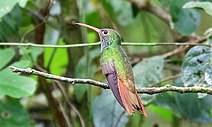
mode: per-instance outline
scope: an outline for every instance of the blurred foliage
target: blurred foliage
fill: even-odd
[[[13,0],[11,1],[1,1],[0,10],[0,19],[5,15],[11,11],[16,4],[19,4],[19,6],[24,7],[25,7],[26,4],[28,0]]]
[[[197,8],[202,9],[208,14],[212,16],[212,3],[210,2],[198,2],[192,1],[187,3],[182,7],[185,8]]]
[[[33,120],[32,120],[27,112],[20,103],[19,100],[12,98],[8,98],[6,99],[2,99],[0,102],[0,113],[1,111],[0,120],[0,125],[6,127],[28,127],[33,126]]]
[[[140,6],[132,2],[134,1],[121,0],[117,1],[111,0],[67,0],[73,4],[77,1],[79,12],[78,16],[76,12],[63,14],[63,8],[69,8],[70,5],[66,4],[64,0],[55,0],[50,8],[45,8],[50,0],[9,0],[0,2],[0,43],[7,42],[28,43],[26,42],[36,43],[38,37],[43,36],[43,44],[63,45],[70,43],[66,35],[70,35],[64,30],[64,26],[72,33],[72,31],[79,28],[71,24],[72,18],[79,17],[79,21],[101,28],[112,28],[119,32],[125,42],[189,42],[201,36],[206,31],[207,40],[204,43],[212,46],[211,36],[212,6],[211,0],[201,0],[197,1],[193,0],[140,0]],[[48,101],[41,97],[43,94],[40,85],[46,85],[39,81],[37,77],[23,74],[22,75],[13,73],[8,67],[12,65],[24,68],[31,67],[43,70],[53,74],[69,77],[76,78],[87,78],[105,82],[104,76],[102,75],[99,61],[100,51],[100,46],[94,46],[83,48],[84,52],[80,58],[70,57],[70,51],[66,48],[60,49],[49,48],[0,46],[0,126],[11,127],[30,127],[28,126],[44,127],[59,126],[58,122],[55,118],[60,120],[61,117],[54,117],[56,111],[55,106],[50,105],[46,106]],[[160,126],[173,127],[210,127],[212,122],[212,96],[198,93],[184,94],[169,92],[151,95],[144,94],[140,95],[142,101],[146,106],[148,117],[146,118],[136,112],[133,116],[129,116],[117,102],[113,96],[111,91],[83,84],[74,85],[63,83],[60,84],[64,85],[64,92],[67,97],[65,99],[60,90],[54,81],[46,80],[50,84],[48,87],[53,90],[52,95],[59,100],[59,112],[62,108],[71,124],[75,127],[81,126],[80,118],[84,120],[86,127],[109,127],[139,126],[152,127]],[[200,46],[189,47],[184,51],[174,54],[169,57],[164,57],[166,53],[171,53],[179,46],[144,46],[140,47],[134,46],[124,47],[133,65],[134,76],[137,88],[156,86],[162,86],[168,84],[178,86],[199,86],[212,88],[212,47]],[[81,31],[83,43],[91,43],[99,41],[99,37],[95,32],[82,28]],[[164,10],[167,14],[171,16],[171,21],[165,22],[158,16],[148,9],[151,4],[155,9],[159,8]],[[179,74],[183,73],[182,77],[163,82],[160,81],[171,76]],[[44,35],[40,32],[37,32],[42,24],[44,24]],[[49,9],[48,16],[43,17],[41,13],[45,11]],[[76,48],[76,55],[82,51],[80,48]],[[76,65],[70,64],[74,61],[79,61]],[[71,34],[69,38],[74,38],[75,34]],[[41,61],[44,66],[39,66]],[[42,23],[37,24],[38,20]],[[43,58],[39,55],[43,54]]]
[[[195,31],[200,21],[200,15],[198,11],[197,10],[183,9],[182,6],[187,2],[191,0],[171,0],[170,7],[171,12],[172,20],[174,24],[175,29],[183,35],[189,35]],[[185,19],[186,17],[186,21]]]

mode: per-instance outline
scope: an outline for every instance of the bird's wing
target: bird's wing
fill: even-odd
[[[131,64],[130,63],[128,59],[126,54],[122,48],[120,46],[120,50],[125,64],[124,65],[125,71],[125,75],[124,77],[120,76],[118,76],[118,84],[121,98],[124,105],[129,114],[132,114],[136,108],[140,113],[145,115],[146,117],[147,115],[147,114],[141,101],[139,97],[135,88],[134,77]]]
[[[126,109],[129,114],[132,114],[136,108],[140,113],[145,115],[146,117],[146,112],[142,103],[141,102],[135,89],[135,87],[134,83],[131,79],[131,77],[129,77],[126,79],[122,79],[121,76],[119,76],[116,70],[115,63],[114,65],[113,59],[109,58],[105,58],[101,60],[101,65],[103,74],[106,76],[108,83],[109,86],[113,93],[115,97],[122,107]]]
[[[115,65],[112,59],[108,58],[105,58],[101,60],[101,63],[102,73],[105,75],[108,82],[108,84],[114,95],[116,99],[125,110],[125,106],[124,106],[122,101],[121,98],[118,86],[118,76],[117,72],[115,68]]]

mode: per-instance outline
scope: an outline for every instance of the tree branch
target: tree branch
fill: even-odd
[[[10,66],[10,68],[12,71],[17,73],[18,72],[24,73],[31,74],[39,76],[46,78],[60,81],[64,82],[68,82],[72,84],[80,83],[81,84],[88,84],[100,87],[105,89],[109,89],[108,85],[105,83],[104,83],[90,79],[86,79],[72,78],[63,77],[50,74],[43,72],[31,68],[23,69],[25,68],[20,68],[12,66]],[[212,96],[212,89],[203,87],[181,87],[168,85],[164,85],[166,86],[159,87],[141,88],[137,89],[138,93],[154,94],[159,93],[170,91],[172,91],[182,93],[202,93],[211,94]]]
[[[149,12],[153,14],[162,20],[166,23],[170,25],[171,23],[171,18],[170,14],[161,8],[149,2],[147,2],[144,0],[127,0],[138,7],[137,8],[141,9],[139,10],[144,10]]]

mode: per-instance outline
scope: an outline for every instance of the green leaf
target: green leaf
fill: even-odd
[[[13,73],[8,67],[1,71],[0,72],[0,98],[1,98],[6,95],[16,98],[24,97],[32,95],[35,92],[36,88],[36,81],[33,79],[28,77],[17,75],[19,74]],[[12,65],[19,67],[25,67],[29,66],[30,62],[25,60],[26,61],[22,60],[22,61],[15,63]]]
[[[2,69],[2,67],[3,67],[14,57],[15,53],[15,51],[11,48],[7,48],[3,49],[0,49],[0,69]]]
[[[186,10],[181,7],[187,2],[191,0],[171,0],[170,9],[171,12],[172,20],[174,23],[174,25],[175,29],[183,35],[185,36],[189,35],[195,31],[197,27],[200,22],[200,14],[197,10],[187,9]]]
[[[186,57],[184,61],[183,60],[182,69],[183,75],[182,80],[184,84],[184,86],[205,86],[203,87],[211,86],[210,75],[210,74],[212,70],[211,65],[212,67],[211,56],[211,51],[209,47],[203,46],[196,46],[192,48],[191,48],[186,55]]]
[[[66,67],[68,63],[68,52],[66,48],[62,48],[54,49],[53,49],[48,48],[44,49],[44,62],[46,67],[50,61],[51,56],[54,52],[54,50],[56,50],[54,55],[53,56],[52,60],[50,64],[50,72],[57,75],[62,75],[65,71]],[[59,40],[59,44],[58,42],[59,45],[63,45],[66,44],[62,41],[64,40]]]
[[[28,0],[3,0],[1,1],[0,2],[0,19],[5,15],[10,12],[17,3],[20,5],[18,6],[24,7],[26,4]]]
[[[8,99],[1,100],[0,103],[0,114],[1,112],[0,119],[0,126],[9,127],[29,127],[33,126],[32,123],[33,122],[30,118],[29,114],[27,112],[22,106],[17,99],[7,98]]]
[[[163,78],[162,71],[164,64],[164,58],[161,56],[154,56],[156,57],[151,57],[140,62],[136,64],[133,68],[135,79],[135,83],[137,88],[146,87],[147,87],[152,84],[157,83],[159,81]],[[143,104],[147,104],[151,102],[155,99],[156,95],[152,95],[144,94],[142,96],[142,100]]]
[[[96,97],[93,101],[93,119],[95,127],[122,127],[126,126],[127,121],[128,123],[129,118],[127,113],[126,112],[115,99],[115,98],[110,90],[103,90],[101,95]]]
[[[185,8],[198,8],[202,9],[208,14],[212,16],[212,3],[210,2],[203,2],[191,1],[187,3],[182,7]]]
[[[145,59],[138,63],[133,67],[133,71],[135,76],[135,82],[138,87],[139,88],[144,87],[148,87],[150,85],[155,83],[159,81],[163,78],[162,71],[164,64],[164,58],[161,56],[154,56],[156,57],[151,57],[147,59]]]
[[[181,115],[182,116],[193,121],[200,123],[207,123],[212,121],[209,110],[208,110],[204,107],[205,105],[200,104],[205,102],[200,99],[198,99],[197,94],[190,93],[186,94],[181,94],[177,93],[175,97],[179,111],[179,112]],[[212,101],[211,99],[210,101]]]
[[[9,65],[4,68],[2,68],[4,66],[8,64],[15,54],[15,51],[11,48],[0,49],[0,56],[1,60],[0,63],[0,67],[3,70],[0,70],[0,98],[4,97],[6,95],[16,98],[24,97],[32,95],[35,92],[36,88],[36,81],[33,79],[28,77],[22,76],[16,73],[14,73],[9,69]],[[25,54],[30,54],[33,60],[34,58],[34,61],[41,52],[41,50],[33,48],[22,48],[19,53],[23,55],[19,61],[12,64],[13,66],[25,68],[30,66],[31,64],[31,59],[27,58],[27,60]]]
[[[21,40],[21,37],[28,32],[30,31],[28,30],[32,30],[33,26],[31,23],[32,23],[32,18],[28,13],[28,12],[16,5],[11,12],[7,15],[6,15],[0,19],[0,40],[3,41],[8,41]],[[18,36],[19,35],[21,36]]]

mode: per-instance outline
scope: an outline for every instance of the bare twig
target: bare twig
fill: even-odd
[[[182,52],[188,48],[187,46],[181,46],[177,48],[162,55],[164,58],[167,58],[176,54],[180,54],[178,53]]]
[[[50,74],[43,72],[30,68],[24,69],[25,68],[20,68],[12,66],[9,67],[11,68],[13,72],[19,72],[31,74],[39,76],[50,79],[58,80],[59,81],[68,82],[73,84],[77,83],[86,84],[92,84],[92,85],[101,87],[106,89],[109,88],[107,84],[97,81],[89,79],[84,79],[74,78],[70,78],[58,76]]]
[[[75,104],[73,104],[69,101],[68,97],[65,92],[65,90],[62,86],[62,85],[59,81],[55,81],[56,84],[60,90],[63,96],[70,108],[74,109],[73,110],[77,115],[78,116],[82,127],[85,127],[85,123],[80,113],[76,107],[73,105]]]
[[[182,74],[178,74],[176,75],[170,76],[163,79],[158,82],[151,85],[149,86],[155,86],[159,84],[170,80],[175,79],[181,76],[182,76]]]
[[[50,74],[35,70],[35,69],[30,68],[24,69],[25,68],[20,68],[12,66],[10,66],[11,70],[14,72],[18,72],[31,74],[39,76],[46,78],[60,81],[67,82],[74,84],[77,83],[84,84],[88,84],[100,87],[105,89],[109,89],[108,85],[105,83],[104,83],[90,79],[86,79],[70,78],[58,76]],[[159,93],[170,91],[172,91],[182,93],[201,93],[212,94],[212,89],[203,87],[181,87],[168,85],[164,85],[166,86],[159,87],[141,88],[137,89],[138,93],[154,94]]]
[[[80,47],[93,46],[100,45],[100,42],[90,43],[77,44],[63,45],[47,45],[31,43],[25,43],[9,42],[0,42],[0,46],[21,46],[32,47],[49,48],[69,48]],[[133,42],[123,42],[122,45],[125,46],[198,46],[196,45],[206,46],[210,47],[210,45],[200,43],[196,42],[198,43],[188,43],[172,42],[159,42],[161,43],[155,42],[151,43],[135,42],[137,43]]]

